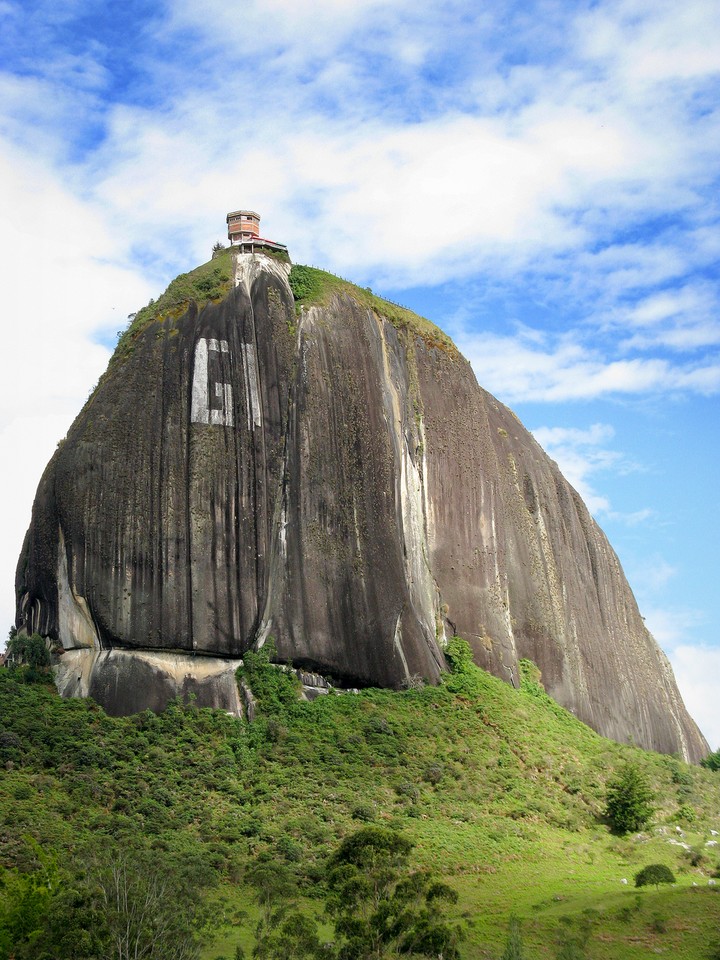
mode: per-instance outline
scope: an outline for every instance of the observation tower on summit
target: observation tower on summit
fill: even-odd
[[[287,246],[260,236],[260,214],[250,210],[237,210],[227,214],[226,219],[228,230],[228,237],[231,247],[238,247],[241,253],[254,253],[273,252],[288,255]]]

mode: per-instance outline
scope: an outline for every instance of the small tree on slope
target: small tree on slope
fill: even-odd
[[[525,955],[523,949],[520,921],[515,916],[511,916],[509,922],[509,928],[505,948],[500,960],[524,960]]]
[[[640,887],[652,884],[658,889],[660,883],[675,883],[675,878],[670,868],[663,864],[650,864],[645,867],[635,875],[635,886]]]
[[[337,957],[341,960],[380,960],[401,955],[408,957],[442,957],[446,960],[459,960],[457,945],[462,935],[461,928],[444,917],[441,904],[454,904],[458,894],[425,871],[410,871],[409,856],[413,843],[391,830],[377,827],[367,827],[345,838],[329,864],[327,912],[334,922],[338,945]]]
[[[639,830],[648,823],[654,811],[652,804],[654,796],[646,778],[634,764],[627,764],[608,785],[605,814],[613,829],[621,833],[625,833]]]

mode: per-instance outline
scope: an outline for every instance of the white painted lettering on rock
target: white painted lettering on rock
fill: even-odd
[[[223,354],[229,355],[229,347],[227,341],[222,340],[199,338],[196,344],[194,358],[194,367],[192,387],[191,422],[214,425],[233,426],[232,385],[223,379]]]

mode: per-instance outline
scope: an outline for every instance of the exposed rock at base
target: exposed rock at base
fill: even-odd
[[[185,703],[194,702],[196,706],[221,709],[237,717],[244,715],[235,674],[239,662],[231,660],[154,651],[133,651],[116,648],[103,650],[76,648],[64,652],[54,670],[56,684],[61,695],[68,697],[92,697],[112,716],[125,716],[147,709],[160,712],[176,698]]]
[[[279,658],[349,685],[407,686],[418,676],[435,682],[444,668],[443,645],[451,633],[467,638],[480,665],[517,686],[520,657],[539,664],[547,692],[591,726],[609,737],[697,760],[709,749],[683,705],[668,662],[646,629],[614,552],[577,494],[512,413],[478,386],[469,365],[447,341],[394,316],[394,323],[347,291],[296,316],[285,267],[261,255],[237,256],[234,289],[224,300],[155,320],[138,333],[130,351],[115,359],[43,475],[18,570],[18,626],[53,638],[86,665],[87,679],[59,681],[64,693],[90,693],[108,708],[128,711],[162,702],[166,684],[147,652],[177,651],[230,659],[274,636]]]

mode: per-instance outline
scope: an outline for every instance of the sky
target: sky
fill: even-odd
[[[41,472],[104,369],[128,315],[161,293],[174,276],[208,260],[213,242],[225,239],[226,211],[242,207],[261,212],[263,235],[288,244],[293,261],[320,266],[414,309],[444,327],[471,361],[480,383],[515,411],[582,495],[617,552],[650,629],[671,660],[685,701],[713,748],[720,748],[720,667],[717,480],[720,455],[719,183],[720,129],[720,7],[715,0],[523,0],[202,0],[0,0],[0,262],[4,276],[0,394],[0,616],[9,627],[14,619],[14,570]]]

